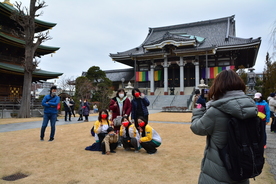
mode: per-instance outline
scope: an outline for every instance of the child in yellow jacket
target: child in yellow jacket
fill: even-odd
[[[140,141],[141,146],[146,150],[148,154],[152,154],[156,153],[157,149],[156,148],[160,146],[162,142],[162,140],[158,133],[149,125],[148,126],[148,121],[144,118],[143,117],[139,117],[137,121],[139,126],[138,128],[140,133],[140,138],[141,136],[139,143]]]

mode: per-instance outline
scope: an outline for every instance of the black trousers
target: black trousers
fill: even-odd
[[[138,151],[138,143],[136,138],[129,138],[131,137],[127,138],[123,138],[123,136],[121,140],[124,148],[127,149],[132,147],[133,148],[137,151]]]
[[[147,153],[151,154],[156,152],[157,151],[156,147],[158,147],[154,142],[150,141],[148,142],[142,142],[140,143],[143,148],[147,151]]]
[[[108,133],[101,133],[97,134],[99,138],[99,142],[102,143],[103,140],[107,134]]]
[[[69,121],[71,121],[71,111],[65,111],[65,121],[67,121],[67,114],[69,117]]]
[[[109,144],[110,148],[110,151],[114,151],[117,147],[117,142],[115,143],[111,143]],[[103,142],[101,143],[102,153],[106,153],[105,143]]]

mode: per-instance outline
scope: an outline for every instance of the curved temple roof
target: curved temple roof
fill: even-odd
[[[0,32],[0,42],[15,46],[20,48],[24,48],[25,43],[26,42],[22,40],[8,35],[3,33],[4,32]],[[36,51],[39,55],[44,55],[52,53],[60,49],[58,48],[60,47],[53,47],[40,45]]]
[[[40,32],[43,31],[50,29],[56,25],[56,23],[52,23],[35,19],[35,23],[36,23],[38,27],[36,28],[36,32]],[[0,12],[7,16],[8,17],[10,17],[13,11],[17,11],[17,9],[13,7],[11,3],[9,5],[7,2],[3,3],[1,1],[0,6]]]
[[[5,63],[0,62],[0,71],[2,72],[11,73],[24,74],[24,68],[22,66],[16,65]],[[57,77],[62,75],[63,73],[52,72],[38,69],[33,72],[33,77],[45,78],[49,79],[53,78],[57,78]]]
[[[248,49],[249,48],[257,49],[254,54],[256,58],[261,41],[260,37],[255,39],[249,38],[242,38],[236,37],[236,31],[235,24],[234,15],[232,16],[209,20],[190,23],[177,25],[168,26],[153,28],[149,28],[149,32],[146,38],[143,43],[139,46],[135,48],[122,52],[118,52],[115,54],[110,53],[110,57],[115,61],[131,66],[134,66],[133,61],[137,58],[146,59],[150,57],[156,57],[154,58],[162,57],[162,55],[166,54],[166,49],[162,49],[167,45],[171,45],[175,46],[173,51],[176,55],[181,56],[189,56],[200,55],[207,52],[214,55],[217,51],[234,50]],[[250,65],[254,65],[256,59],[250,60]]]

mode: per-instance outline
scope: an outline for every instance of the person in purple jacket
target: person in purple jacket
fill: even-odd
[[[266,133],[266,127],[265,129],[266,125],[270,122],[270,109],[268,104],[264,99],[263,101],[262,94],[258,92],[259,93],[255,93],[254,98],[256,104],[258,109],[258,112],[263,114],[266,117],[262,118],[261,117],[264,128],[264,139],[263,137],[264,144],[264,148],[268,147],[266,145],[267,136]]]
[[[56,95],[57,88],[55,87],[57,86],[52,86],[50,90],[50,94],[45,96],[42,101],[42,105],[44,108],[44,112],[43,121],[41,129],[40,138],[41,141],[44,141],[44,137],[45,131],[49,121],[50,119],[51,127],[50,137],[49,141],[53,141],[54,140],[55,130],[55,126],[57,118],[57,111],[58,113],[57,107],[60,101],[60,97]]]

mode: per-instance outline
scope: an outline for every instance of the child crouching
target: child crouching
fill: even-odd
[[[103,140],[102,143],[102,154],[106,154],[109,155],[111,151],[112,154],[113,153],[117,153],[114,150],[117,148],[118,136],[115,132],[113,128],[111,127],[110,126],[107,130],[107,134]]]

